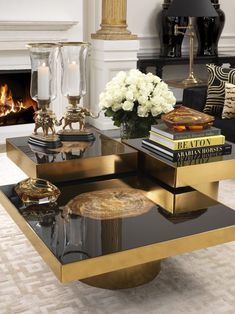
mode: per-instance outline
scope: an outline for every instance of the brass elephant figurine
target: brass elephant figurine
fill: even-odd
[[[37,135],[38,133],[38,129],[41,128],[42,128],[43,134],[43,136],[47,136],[49,135],[49,131],[51,131],[52,136],[53,135],[56,133],[55,128],[55,124],[57,124],[56,118],[54,114],[49,112],[44,113],[44,112],[39,111],[37,112],[36,112],[34,117],[35,123],[33,134]]]
[[[61,125],[63,120],[64,120],[63,131],[68,125],[71,131],[73,129],[72,124],[73,123],[79,123],[79,131],[82,131],[82,133],[85,129],[85,118],[90,116],[91,117],[95,119],[99,117],[99,112],[97,116],[93,115],[87,108],[79,107],[74,110],[68,110],[60,120],[60,125]]]

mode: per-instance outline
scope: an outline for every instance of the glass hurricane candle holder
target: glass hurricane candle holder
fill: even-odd
[[[57,80],[56,68],[58,53],[58,45],[51,43],[34,43],[26,45],[29,48],[31,64],[31,77],[30,90],[31,96],[38,104],[38,110],[35,114],[35,124],[34,131],[29,140],[29,144],[53,148],[62,145],[55,131],[55,124],[57,124],[56,116],[49,108],[51,101],[56,98],[56,78]],[[37,132],[40,127],[42,132]]]
[[[86,93],[86,64],[89,46],[89,43],[81,42],[66,42],[64,43],[60,43],[60,50],[62,65],[62,72],[61,89],[62,93],[68,100],[69,105],[67,106],[67,110],[61,120],[61,125],[63,123],[63,130],[57,132],[62,140],[91,140],[91,132],[85,129],[85,116],[92,116],[91,112],[87,109],[79,105],[81,99]],[[79,129],[73,129],[72,124],[79,122]],[[70,130],[64,130],[68,126]]]

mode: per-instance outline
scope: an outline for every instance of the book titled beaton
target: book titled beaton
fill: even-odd
[[[150,130],[150,134],[149,139],[159,144],[169,148],[173,150],[179,150],[196,148],[203,147],[213,146],[217,145],[221,145],[225,143],[225,136],[221,135],[206,136],[200,137],[183,139],[179,140],[173,140],[162,135],[156,133]]]
[[[232,150],[232,145],[228,143],[217,145],[205,147],[200,147],[182,150],[173,150],[159,144],[157,144],[153,141],[149,139],[143,139],[142,142],[142,147],[162,157],[166,158],[171,161],[174,161],[185,160],[189,158],[203,157],[210,156],[227,155],[231,154]]]
[[[158,123],[160,124],[152,125],[151,127],[151,131],[166,137],[173,140],[188,139],[199,137],[203,137],[219,135],[221,134],[221,130],[218,128],[212,126],[212,127],[201,130],[195,131],[187,131],[179,132],[169,129],[165,123]]]

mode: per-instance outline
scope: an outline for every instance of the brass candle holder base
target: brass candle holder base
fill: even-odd
[[[33,145],[35,145],[47,148],[54,148],[62,146],[62,144],[59,138],[56,134],[55,127],[58,123],[55,115],[52,111],[47,109],[49,106],[49,100],[38,100],[38,105],[41,109],[36,112],[35,113],[35,118],[34,116],[35,124],[35,125],[33,133],[30,138],[28,142]],[[42,128],[42,132],[38,132],[38,128]]]
[[[36,134],[38,135],[31,135],[29,138],[28,143],[32,145],[39,146],[45,148],[57,148],[62,146],[62,145],[61,141],[57,135],[50,135],[46,137],[41,134]]]
[[[57,133],[62,141],[91,141],[95,140],[95,136],[94,135],[90,130],[85,128],[85,118],[87,117],[98,118],[99,115],[95,116],[86,108],[79,106],[80,96],[69,96],[68,99],[69,101],[69,105],[66,112],[60,120],[59,124],[61,125],[63,122],[63,126],[62,130],[58,131]],[[73,129],[72,123],[79,123],[79,129]],[[67,130],[66,127],[70,127]]]
[[[95,139],[95,137],[93,133],[88,129],[87,129],[84,131],[80,131],[76,129],[71,129],[73,130],[61,130],[57,132],[58,135],[61,141],[86,141],[84,142],[94,141]]]

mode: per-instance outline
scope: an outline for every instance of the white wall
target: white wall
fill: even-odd
[[[161,9],[163,0],[127,0],[127,5],[128,9],[127,14],[128,29],[139,36],[140,42],[140,52],[145,54],[155,52],[159,50],[159,44],[156,25],[156,20],[157,14]],[[235,2],[226,0],[220,0],[221,9],[225,12],[226,18],[225,26],[219,43],[219,48],[220,52],[235,52],[235,20],[234,16],[235,6]],[[101,21],[101,4],[102,0],[87,0],[89,7],[89,33],[94,32],[99,29],[99,25]]]
[[[159,42],[157,37],[156,18],[157,14],[161,8],[163,0],[149,0],[145,1],[139,0],[127,0],[128,6],[128,25],[130,30],[138,35],[140,39],[140,49],[142,53],[146,53],[158,50],[159,48]],[[220,0],[221,9],[225,12],[226,18],[225,26],[219,43],[219,50],[222,52],[235,52],[235,20],[234,18],[235,2],[226,0]]]
[[[139,53],[145,55],[159,52],[160,46],[159,44],[158,33],[156,25],[157,15],[162,7],[163,0],[127,0],[127,17],[128,29],[133,33],[138,35],[140,42],[140,48]],[[219,42],[219,53],[235,53],[235,20],[234,16],[235,6],[235,1],[220,0],[221,9],[225,12],[226,18],[225,26]],[[87,0],[89,16],[88,37],[89,40],[89,34],[94,32],[99,29],[99,25],[101,21],[101,4],[102,0]],[[187,78],[188,70],[187,64],[186,66],[169,66],[164,68],[164,75],[163,77],[165,80],[178,78]],[[206,79],[207,74],[204,65],[195,65],[194,70],[196,75]],[[188,39],[185,37],[183,44],[182,52],[187,53],[188,49]],[[180,99],[182,94],[179,90],[175,90],[177,98]],[[197,44],[195,40],[195,50]]]
[[[69,34],[69,39],[74,40],[81,40],[83,36],[83,0],[21,0],[20,1],[14,0],[0,0],[0,21],[22,21],[26,20],[35,21],[75,21],[79,21],[78,25],[72,28]]]

